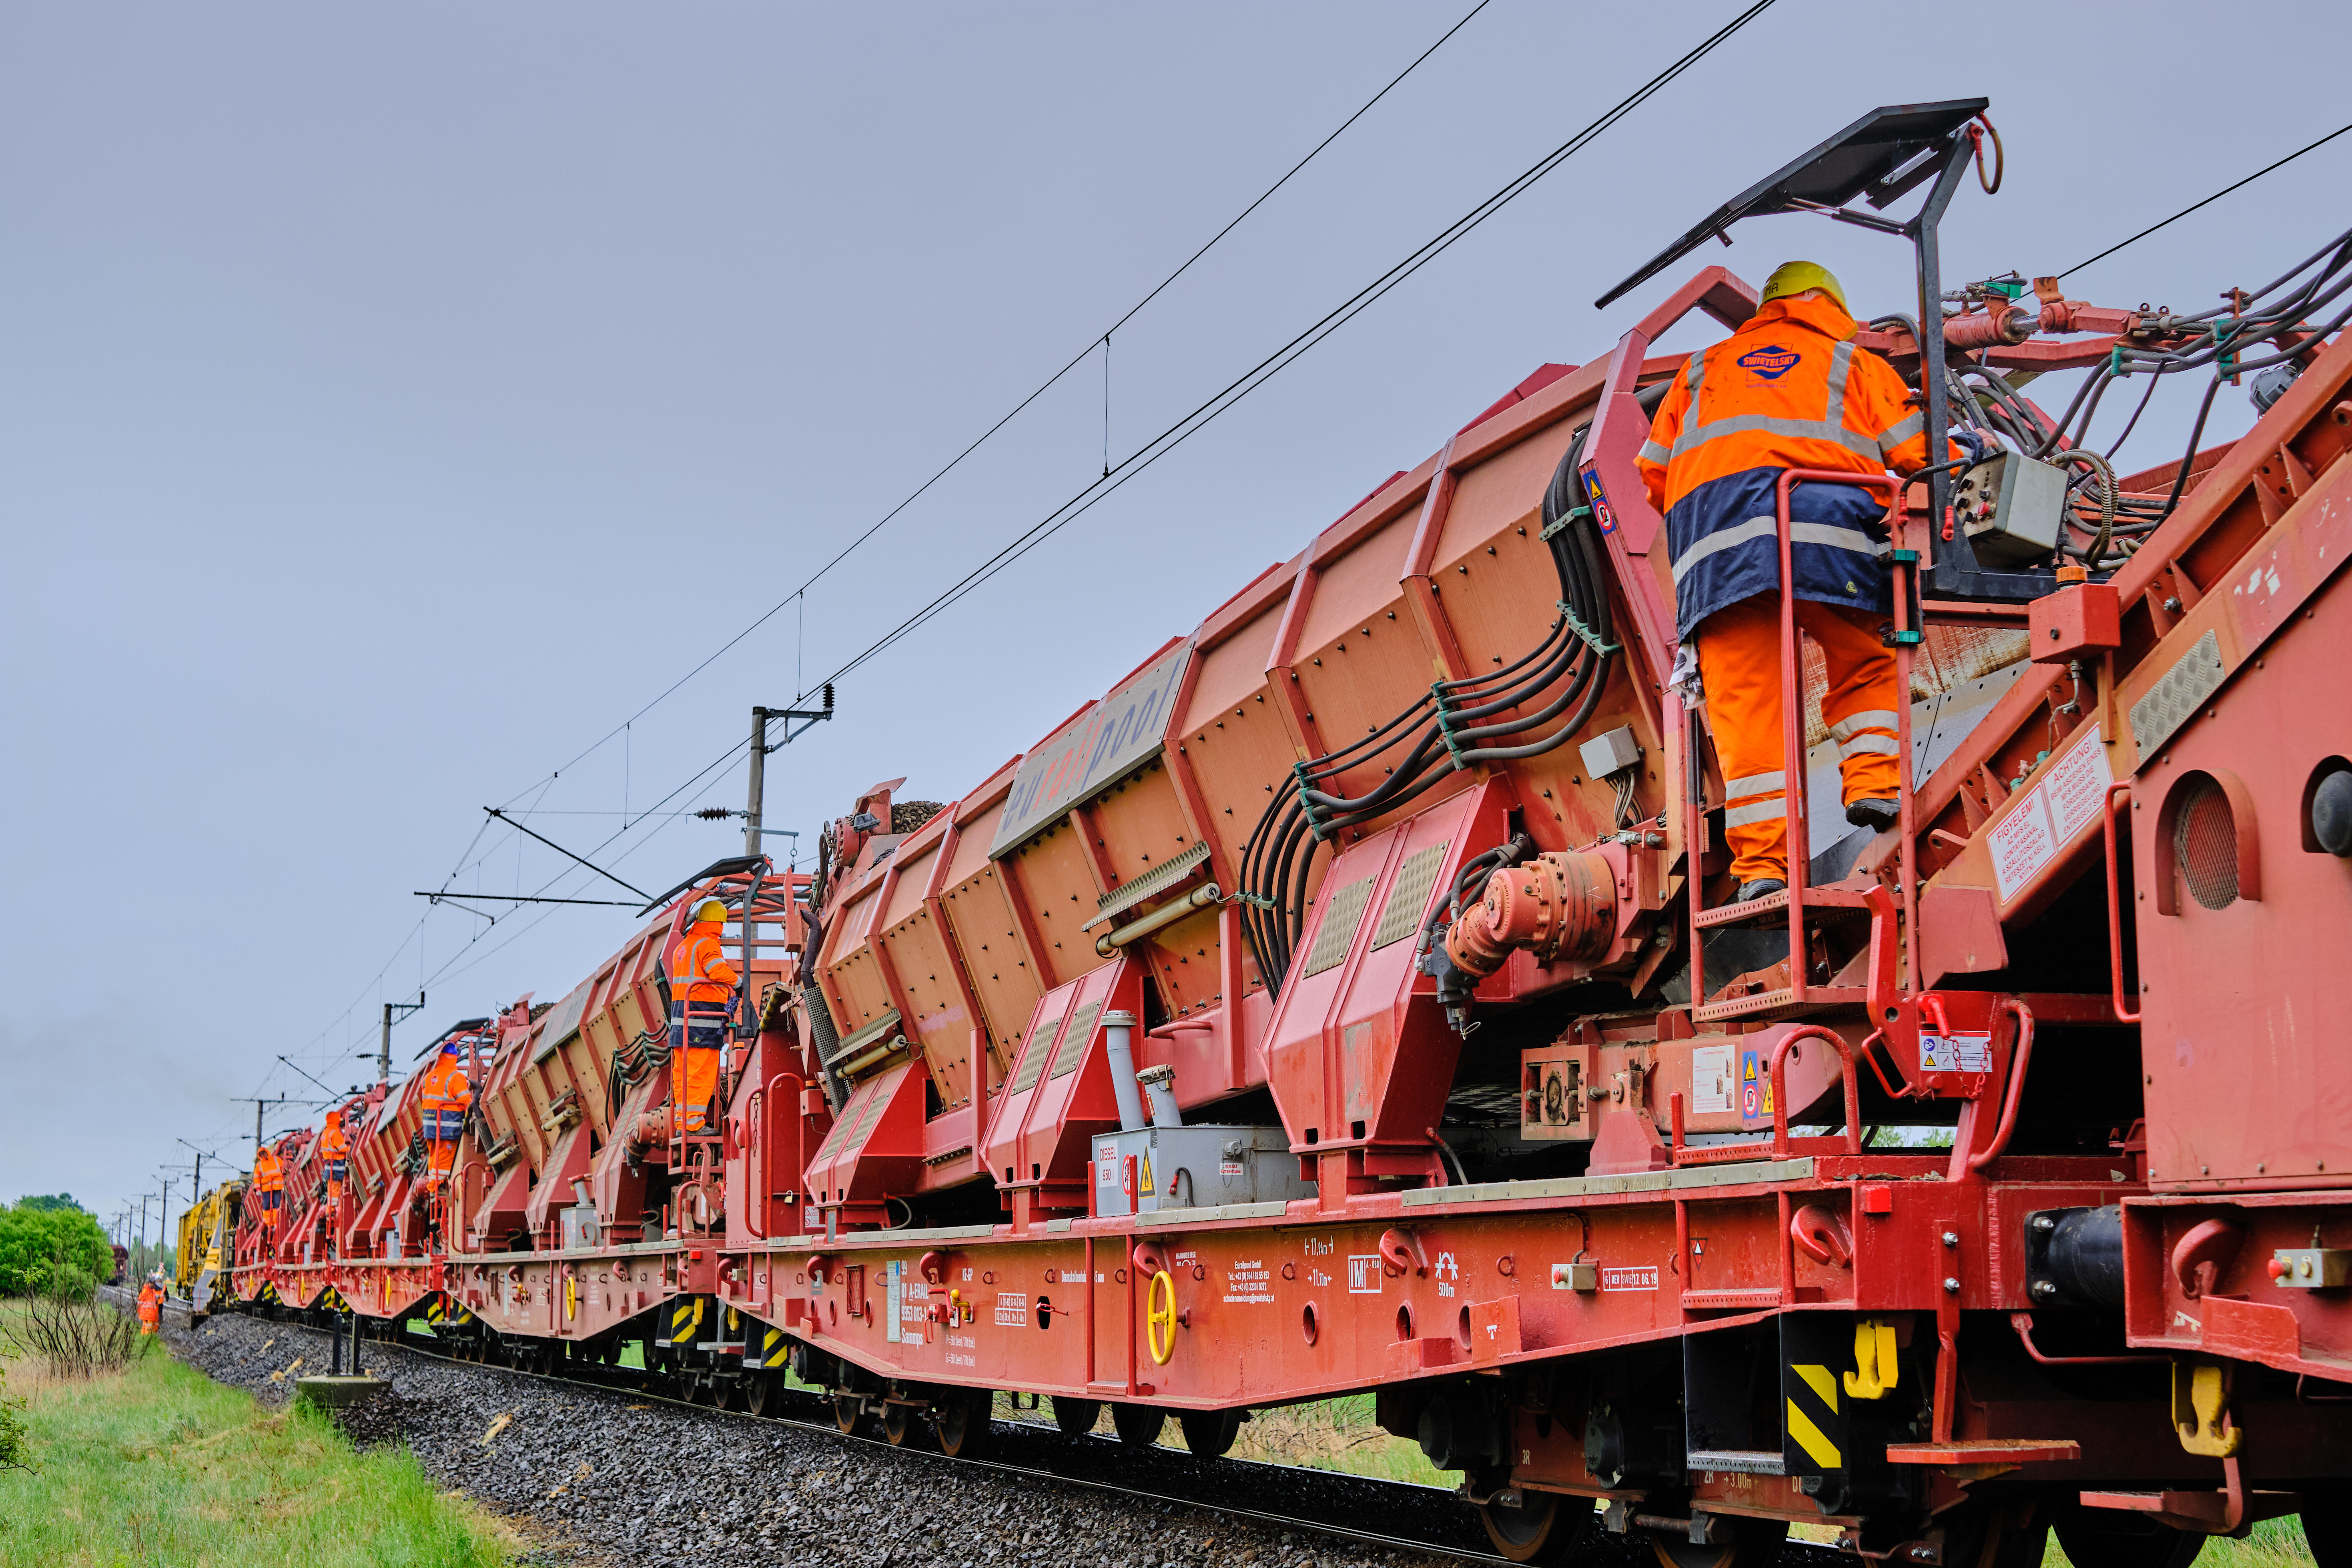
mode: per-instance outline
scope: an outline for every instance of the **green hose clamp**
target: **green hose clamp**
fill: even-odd
[[[1604,658],[1621,650],[1622,644],[1605,642],[1594,632],[1584,625],[1566,602],[1557,602],[1556,607],[1570,628],[1598,655]]]
[[[1574,507],[1541,528],[1540,538],[1549,541],[1579,519],[1589,518],[1593,514],[1589,505]]]

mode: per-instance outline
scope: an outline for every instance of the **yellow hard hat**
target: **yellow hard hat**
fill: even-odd
[[[697,922],[711,921],[723,922],[729,912],[727,905],[720,900],[715,897],[707,897],[696,901],[692,909],[690,918]]]
[[[1843,288],[1836,277],[1824,268],[1811,261],[1794,260],[1782,263],[1767,279],[1759,303],[1796,295],[1813,289],[1822,289],[1843,310],[1850,311]]]

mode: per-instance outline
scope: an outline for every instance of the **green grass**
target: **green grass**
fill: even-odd
[[[404,1449],[359,1454],[326,1418],[307,1411],[266,1412],[246,1393],[216,1384],[150,1342],[128,1371],[87,1380],[53,1380],[25,1362],[5,1363],[8,1392],[24,1397],[36,1471],[0,1473],[0,1565],[126,1568],[505,1568],[510,1537],[488,1516],[456,1496],[439,1494]]]
[[[1373,1394],[1361,1394],[1259,1410],[1241,1428],[1229,1455],[1234,1458],[1351,1474],[1454,1489],[1460,1476],[1431,1467],[1416,1442],[1393,1436],[1375,1424]],[[993,1414],[998,1420],[1051,1425],[1054,1420],[1050,1403],[1033,1410],[1014,1407],[1011,1394],[999,1394]],[[1162,1429],[1159,1444],[1181,1450],[1185,1446],[1179,1423],[1172,1415]],[[1097,1430],[1110,1431],[1108,1412],[1097,1419]]]
[[[2195,1568],[2313,1568],[2314,1560],[2306,1545],[2299,1519],[2291,1517],[2257,1522],[2246,1540],[2239,1541],[2217,1537],[2209,1540],[2195,1562]],[[2043,1557],[2043,1568],[2072,1568],[2053,1535]]]

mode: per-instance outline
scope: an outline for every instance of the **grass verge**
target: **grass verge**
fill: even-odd
[[[6,1363],[8,1392],[24,1398],[30,1452],[38,1470],[0,1474],[0,1564],[142,1568],[504,1568],[510,1559],[508,1531],[462,1498],[438,1493],[405,1450],[358,1453],[326,1418],[307,1411],[264,1412],[248,1394],[219,1385],[172,1358],[152,1339],[126,1371],[89,1379],[52,1379],[24,1361]]]

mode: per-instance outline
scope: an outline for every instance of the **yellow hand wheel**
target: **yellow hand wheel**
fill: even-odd
[[[1164,1269],[1154,1274],[1147,1297],[1147,1342],[1150,1353],[1155,1364],[1165,1365],[1171,1360],[1174,1349],[1177,1315],[1172,1276]]]

